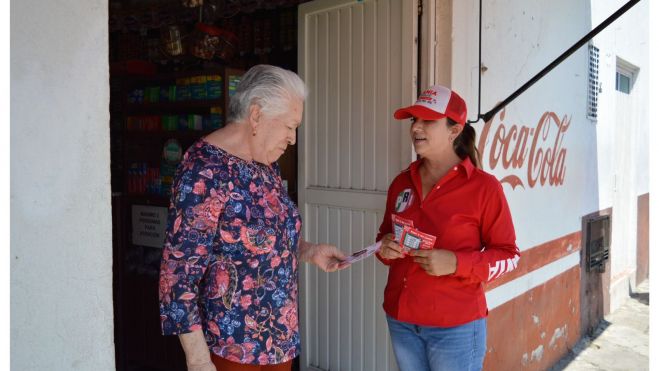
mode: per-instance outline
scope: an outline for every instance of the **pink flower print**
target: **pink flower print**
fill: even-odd
[[[243,287],[243,290],[251,290],[257,287],[257,282],[253,280],[252,276],[246,276],[242,283]]]
[[[167,303],[171,302],[171,290],[174,285],[178,282],[178,278],[175,274],[165,273],[160,276],[159,285],[159,297],[162,302]]]
[[[277,322],[281,324],[286,326],[289,333],[293,331],[297,331],[298,326],[298,322],[297,309],[292,301],[288,301],[286,305],[279,310],[281,315],[278,319]]]
[[[241,306],[243,310],[247,310],[247,309],[252,303],[251,295],[247,294],[249,295],[245,295],[241,296],[240,303]]]
[[[250,193],[256,193],[258,189],[255,183],[251,182],[249,186],[249,189]]]
[[[242,226],[240,232],[241,236],[241,240],[245,246],[250,251],[255,254],[265,254],[270,253],[275,244],[276,240],[276,236],[272,234],[268,234],[264,229],[254,229]]]
[[[221,348],[220,353],[221,357],[229,360],[235,362],[241,363],[245,356],[245,352],[241,345],[233,343],[235,344],[228,344]],[[230,339],[233,340],[232,336]]]
[[[234,337],[229,337],[226,342],[222,341],[219,342],[220,348],[221,348],[219,354],[221,357],[239,363],[252,363],[255,357],[251,353],[254,348],[254,344],[247,342],[241,345],[235,343]]]
[[[206,231],[215,228],[221,212],[223,204],[219,198],[211,196],[207,198],[201,203],[194,206],[193,211],[194,216],[191,224],[194,228],[202,231]],[[216,194],[213,189],[210,194]]]
[[[173,233],[175,234],[179,231],[182,220],[182,216],[180,215],[179,214],[175,220],[173,227]]]
[[[258,358],[258,360],[259,364],[264,365],[269,364],[269,358],[267,353],[265,352],[261,352]]]
[[[280,218],[284,217],[283,212],[283,206],[280,201],[278,193],[274,188],[270,192],[266,192],[263,198],[259,203],[262,206],[264,206],[265,217],[269,219],[274,217],[278,217]]]
[[[178,281],[178,276],[174,272],[177,266],[177,264],[162,260],[161,265],[161,273],[159,279],[159,299],[163,302],[168,304],[171,300],[171,294],[172,288]]]
[[[229,243],[235,243],[239,241],[240,241],[240,239],[234,238],[231,232],[230,231],[226,231],[222,229],[220,229],[220,234],[223,241]]]
[[[227,309],[231,309],[234,294],[236,291],[238,283],[237,272],[235,265],[228,261],[221,261],[213,263],[211,267],[211,274],[214,274],[214,284],[209,289],[209,298],[213,299],[222,298],[222,302]]]
[[[220,328],[219,327],[215,321],[208,321],[208,325],[209,331],[217,336],[221,336]]]
[[[277,255],[276,255],[271,259],[270,264],[270,265],[273,269],[281,264],[281,258]]]
[[[198,245],[195,250],[195,254],[197,255],[204,256],[208,254],[207,249],[205,245]]]
[[[202,196],[203,195],[206,193],[206,186],[204,181],[200,180],[194,184],[193,191],[194,194]]]

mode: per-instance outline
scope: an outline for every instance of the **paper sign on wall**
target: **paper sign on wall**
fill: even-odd
[[[164,240],[167,220],[167,208],[163,207],[139,205],[132,205],[132,244],[137,245],[162,248]]]

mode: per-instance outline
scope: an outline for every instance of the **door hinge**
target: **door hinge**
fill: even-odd
[[[418,0],[418,16],[421,16],[423,12],[423,0]]]

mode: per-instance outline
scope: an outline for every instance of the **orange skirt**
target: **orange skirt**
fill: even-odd
[[[289,361],[284,363],[272,365],[261,365],[243,364],[234,362],[218,356],[211,353],[211,359],[218,371],[291,371],[292,361]]]

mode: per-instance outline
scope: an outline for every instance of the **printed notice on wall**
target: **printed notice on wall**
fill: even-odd
[[[167,208],[163,207],[136,205],[132,205],[132,244],[137,245],[162,248],[163,245],[167,220]]]

